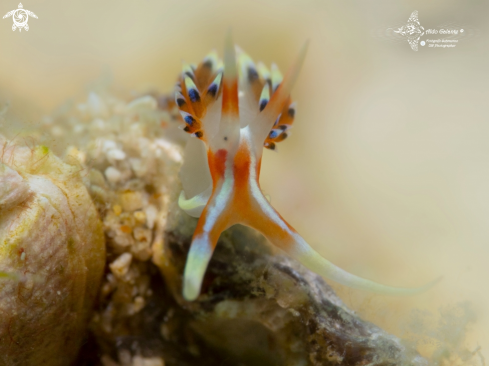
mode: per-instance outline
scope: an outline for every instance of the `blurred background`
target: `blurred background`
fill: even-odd
[[[293,94],[298,106],[292,137],[278,145],[278,153],[266,151],[263,162],[261,185],[279,212],[325,257],[352,273],[394,286],[418,286],[443,274],[444,280],[429,292],[403,299],[369,294],[335,286],[345,301],[365,318],[404,338],[416,337],[420,351],[429,353],[437,344],[423,341],[412,334],[426,325],[438,337],[464,337],[442,327],[447,322],[455,322],[453,330],[472,316],[457,305],[463,303],[477,318],[468,328],[465,344],[471,351],[481,346],[481,353],[489,360],[489,67],[489,2],[480,0],[391,1],[387,0],[304,0],[300,1],[158,0],[26,0],[23,7],[35,13],[40,19],[29,19],[30,31],[12,32],[12,18],[0,20],[0,103],[11,102],[9,113],[25,124],[35,124],[69,98],[83,98],[91,83],[110,73],[115,90],[142,92],[152,89],[170,92],[183,61],[199,62],[211,48],[221,51],[225,32],[232,25],[235,41],[257,61],[275,62],[285,71],[306,39],[312,40],[305,65]],[[418,9],[421,26],[434,29],[451,22],[466,30],[454,49],[420,47],[415,53],[406,41],[396,42],[388,28],[405,24],[413,11]],[[1,0],[0,11],[2,15],[18,7],[17,0]],[[13,128],[4,122],[0,132]],[[422,37],[436,39],[442,36]]]

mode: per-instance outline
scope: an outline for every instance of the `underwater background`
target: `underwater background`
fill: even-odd
[[[290,138],[278,145],[278,152],[264,152],[261,185],[276,208],[322,255],[351,273],[393,286],[417,286],[441,275],[444,280],[428,292],[408,298],[381,296],[334,286],[346,303],[366,319],[403,338],[418,343],[419,351],[430,354],[439,342],[475,351],[480,346],[480,354],[489,360],[489,107],[489,47],[488,26],[489,3],[485,1],[315,1],[240,1],[72,0],[32,0],[23,3],[25,9],[33,11],[40,19],[29,19],[30,31],[11,32],[11,18],[0,21],[0,103],[10,102],[10,112],[20,122],[8,124],[1,120],[0,132],[11,136],[28,129],[69,99],[77,99],[101,80],[110,80],[113,90],[132,90],[136,96],[149,90],[171,92],[183,60],[197,63],[214,47],[221,55],[225,31],[231,26],[237,43],[256,61],[275,62],[285,72],[306,39],[311,41],[304,67],[292,95],[297,102],[297,116]],[[392,29],[402,26],[416,9],[423,28],[464,28],[456,47],[431,49],[424,45],[416,52],[392,34]],[[18,7],[17,1],[4,0],[0,5],[0,14]]]

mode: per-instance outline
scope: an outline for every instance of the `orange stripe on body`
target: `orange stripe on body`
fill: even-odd
[[[230,217],[226,214],[221,214],[212,227],[211,231],[207,233],[208,237],[208,241],[214,251],[217,244],[217,242],[222,232],[226,230],[230,225]],[[207,205],[202,214],[200,218],[199,217],[198,223],[193,235],[192,241],[198,236],[204,234],[204,227],[206,223],[206,219],[209,213],[208,211],[208,207]]]
[[[238,90],[238,82],[236,78],[227,82],[226,77],[223,84],[223,87],[222,114],[239,118],[239,111]]]
[[[213,189],[215,190],[218,182],[222,179],[224,179],[226,161],[228,152],[224,149],[220,149],[215,153],[212,152],[212,150],[208,150],[208,163],[213,183]]]
[[[226,165],[226,161],[228,153],[225,149],[220,149],[215,153],[208,149],[208,162],[213,184],[213,192],[198,221],[197,227],[194,232],[193,239],[204,233],[204,227],[208,219],[209,211],[213,209],[210,205],[212,205],[212,201],[216,199],[216,194],[218,189],[218,184],[224,180]],[[216,218],[211,230],[207,234],[209,237],[209,242],[214,250],[221,233],[229,227],[230,217],[229,212],[232,212],[233,208],[231,204]]]
[[[250,151],[245,143],[241,143],[237,152],[234,158],[233,170],[235,182],[235,191],[241,194],[245,194],[245,192],[248,192],[248,185],[250,174],[251,161],[250,156]]]
[[[234,177],[234,193],[232,203],[232,209],[237,222],[244,223],[248,220],[246,219],[254,216],[254,209],[252,204],[253,200],[249,188],[250,171],[251,165],[250,153],[245,144],[241,144],[235,156],[233,169]]]
[[[231,208],[236,214],[238,221],[259,231],[268,238],[270,242],[282,248],[293,246],[295,242],[289,232],[296,232],[269,203],[260,191],[261,197],[253,197],[250,188],[250,170],[252,167],[249,148],[246,144],[241,144],[234,160],[234,169],[235,191]],[[257,201],[261,199],[263,204],[275,214],[275,218],[270,217]],[[261,166],[261,159],[259,159],[256,168],[257,186],[259,187],[258,179]],[[289,231],[283,229],[280,224],[286,226]]]
[[[259,231],[274,245],[285,250],[294,246],[295,244],[295,239],[289,234],[296,233],[293,227],[286,222],[281,215],[272,208],[279,219],[289,230],[286,230],[275,220],[270,217],[264,212],[258,208],[255,207],[250,210],[252,215],[248,216],[247,219],[248,225]]]

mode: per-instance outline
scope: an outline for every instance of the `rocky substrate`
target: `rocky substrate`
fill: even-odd
[[[181,277],[190,243],[197,221],[180,210],[176,202],[181,189],[178,174],[183,158],[183,144],[187,136],[176,129],[178,114],[169,109],[165,98],[156,99],[148,95],[129,102],[102,93],[90,93],[86,102],[63,109],[53,117],[45,119],[41,129],[49,134],[29,130],[31,139],[48,146],[76,168],[97,209],[105,236],[106,260],[102,281],[91,317],[87,324],[88,333],[75,365],[80,366],[97,365],[112,366],[217,365],[428,365],[427,361],[396,338],[372,324],[362,320],[340,300],[324,280],[281,253],[274,252],[263,237],[252,230],[238,225],[223,233],[204,280],[203,292],[195,302],[186,302],[181,296]],[[48,361],[42,365],[58,365]]]

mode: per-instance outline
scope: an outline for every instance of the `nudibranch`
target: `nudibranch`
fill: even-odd
[[[217,54],[213,51],[197,66],[185,64],[176,86],[175,101],[184,122],[183,129],[194,137],[189,139],[185,153],[185,162],[180,173],[183,187],[179,200],[179,206],[190,215],[199,218],[192,240],[185,267],[183,279],[183,297],[190,302],[199,296],[204,275],[221,233],[232,225],[241,224],[254,228],[263,234],[269,242],[280,248],[314,272],[347,286],[385,294],[407,295],[422,291],[434,283],[418,288],[398,288],[382,285],[349,273],[331,263],[316,252],[281,216],[270,204],[260,189],[259,179],[263,147],[273,150],[278,142],[286,138],[295,116],[295,105],[291,102],[290,93],[305,58],[307,43],[303,47],[296,61],[284,77],[275,65],[269,70],[261,63],[256,65],[246,53],[234,46],[229,33],[225,40],[224,62],[219,61]]]

